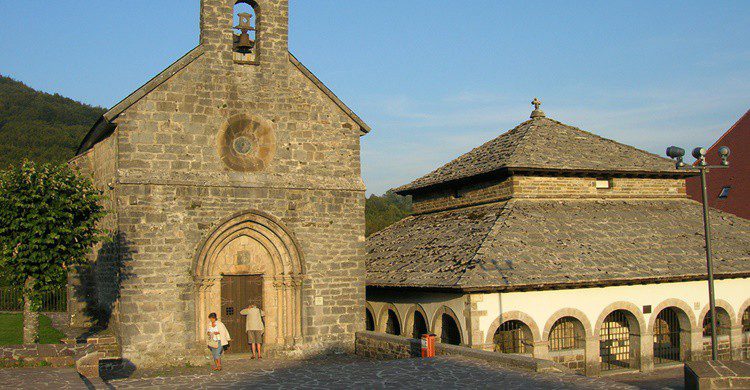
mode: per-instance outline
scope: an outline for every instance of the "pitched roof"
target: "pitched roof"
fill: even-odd
[[[82,141],[75,155],[80,155],[111,134],[115,126],[112,121],[128,108],[140,100],[204,54],[204,49],[200,44],[125,98],[103,114],[89,131]],[[290,52],[289,57],[290,62],[358,125],[363,133],[368,133],[372,129],[306,67]]]
[[[672,161],[633,147],[604,138],[546,117],[539,116],[522,123],[515,128],[455,159],[434,171],[408,184],[395,189],[398,193],[409,193],[419,189],[490,173],[504,169],[524,169],[554,171],[571,171],[656,174],[686,175],[684,171],[677,171]]]
[[[687,199],[660,200],[552,200],[514,199],[508,201],[475,207],[409,217],[367,238],[367,286],[381,286],[456,289],[467,291],[496,291],[520,289],[536,289],[684,280],[700,280],[705,276],[705,259],[701,204]],[[750,277],[750,221],[720,211],[713,211],[711,219],[714,237],[715,272],[718,277]]]

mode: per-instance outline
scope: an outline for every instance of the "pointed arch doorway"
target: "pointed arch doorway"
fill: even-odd
[[[247,340],[244,334],[244,317],[238,313],[251,301],[259,302],[265,314],[265,325],[264,342],[270,347],[289,347],[301,342],[303,337],[302,288],[305,272],[301,252],[293,235],[282,223],[266,213],[258,211],[247,211],[236,214],[220,223],[198,248],[194,265],[195,290],[196,340],[200,342],[204,341],[209,313],[215,312],[224,323],[234,328],[232,335],[234,342],[230,352],[243,352],[242,340]]]

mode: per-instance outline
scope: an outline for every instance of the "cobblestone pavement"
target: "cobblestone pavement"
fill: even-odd
[[[105,383],[88,384],[90,388],[116,388],[120,389],[139,388],[177,389],[188,388],[215,389],[223,388],[274,389],[290,388],[309,389],[396,389],[400,388],[423,389],[472,388],[535,389],[636,389],[631,386],[604,379],[593,379],[570,374],[547,374],[512,371],[487,362],[454,356],[445,356],[432,359],[409,359],[386,361],[365,360],[351,357],[343,357],[336,359],[293,361],[231,361],[226,363],[225,370],[219,373],[213,372],[206,367],[179,369],[175,372],[141,372],[130,378],[109,380]],[[7,388],[45,388],[66,389],[87,387],[71,369],[16,369],[0,370],[0,383]]]

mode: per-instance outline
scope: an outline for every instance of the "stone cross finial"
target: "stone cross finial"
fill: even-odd
[[[534,118],[545,117],[545,114],[540,108],[542,102],[537,98],[534,98],[532,102],[531,103],[535,108],[531,115],[531,118]]]

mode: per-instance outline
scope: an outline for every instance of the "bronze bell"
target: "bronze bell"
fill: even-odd
[[[250,37],[246,31],[244,31],[240,34],[235,46],[235,50],[240,53],[246,54],[251,53],[255,43]]]
[[[239,20],[239,24],[233,28],[240,30],[242,32],[238,35],[235,35],[235,40],[234,45],[235,51],[245,54],[251,53],[254,47],[255,43],[249,36],[249,31],[255,31],[250,22],[252,15],[247,13],[238,13]]]

